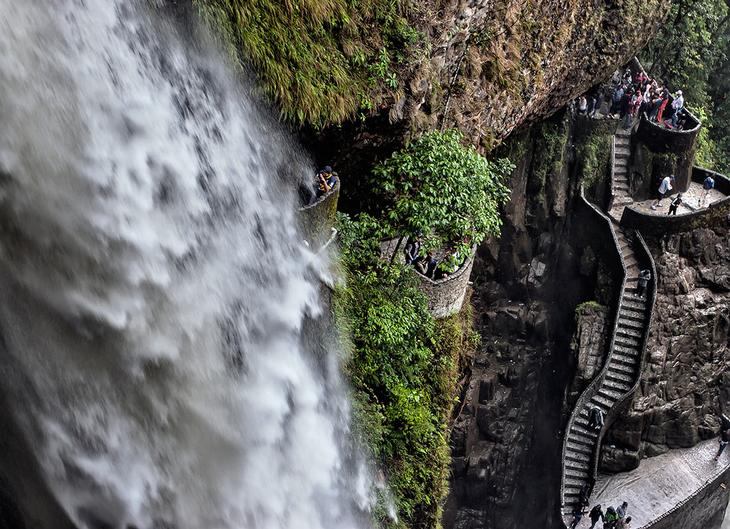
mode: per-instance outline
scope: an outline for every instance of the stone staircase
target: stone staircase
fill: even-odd
[[[625,129],[619,125],[614,137],[613,168],[612,188],[613,198],[609,215],[615,222],[619,223],[625,207],[633,201],[630,195],[628,168],[631,146],[631,129]]]
[[[642,344],[649,322],[646,299],[637,296],[639,265],[634,246],[637,242],[633,241],[616,225],[615,234],[626,271],[610,351],[606,365],[597,379],[586,389],[574,411],[565,437],[562,478],[562,498],[563,514],[568,517],[578,503],[581,489],[591,487],[595,473],[600,446],[599,431],[588,427],[590,409],[595,405],[607,416],[616,405],[631,393],[640,374],[639,369],[643,349]]]

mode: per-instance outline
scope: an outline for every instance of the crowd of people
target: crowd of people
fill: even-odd
[[[570,525],[570,529],[576,529],[586,513],[591,523],[590,529],[594,529],[599,523],[602,523],[602,529],[628,529],[631,527],[632,517],[627,515],[628,506],[628,502],[624,501],[620,506],[616,507],[608,506],[604,512],[601,504],[596,504],[589,512],[588,507],[587,494],[581,494],[579,504],[576,508],[573,514],[573,519]]]
[[[636,118],[644,114],[650,120],[665,127],[682,131],[687,125],[688,116],[682,91],[678,90],[673,96],[666,87],[662,87],[656,80],[651,78],[643,71],[633,72],[627,67],[623,74],[617,69],[610,82],[596,87],[586,94],[579,97],[576,103],[577,113],[595,118],[600,114],[613,119],[620,117],[626,128],[630,127]]]

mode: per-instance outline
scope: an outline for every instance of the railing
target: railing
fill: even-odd
[[[469,255],[462,265],[452,274],[445,278],[436,280],[429,278],[424,275],[417,272],[421,285],[421,289],[428,298],[429,311],[436,318],[444,318],[461,310],[469,281],[476,251],[476,246],[473,246]]]
[[[593,476],[597,474],[600,456],[600,448],[602,440],[609,427],[623,407],[626,402],[635,392],[641,381],[641,375],[645,362],[646,351],[653,317],[653,310],[656,298],[657,288],[657,272],[655,262],[646,243],[640,233],[636,231],[634,235],[638,244],[633,245],[641,249],[641,259],[639,259],[639,252],[635,252],[637,262],[644,265],[638,267],[640,271],[644,266],[648,266],[652,274],[651,287],[647,292],[647,296],[645,308],[645,321],[638,360],[635,370],[635,381],[630,389],[616,402],[606,415],[604,428],[600,431],[597,442],[599,448],[594,465]]]
[[[584,391],[576,402],[565,430],[562,453],[561,486],[560,492],[561,496],[560,513],[563,520],[565,515],[571,513],[564,513],[565,481],[566,474],[564,469],[569,435],[575,422],[592,397],[597,394],[607,373],[613,355],[615,338],[619,323],[619,315],[626,286],[627,270],[623,257],[620,250],[620,245],[612,222],[609,217],[586,199],[583,188],[581,188],[581,199],[601,220],[608,228],[614,243],[614,248],[621,266],[623,274],[616,311],[613,316],[614,322],[612,336],[607,355],[603,365],[600,371]],[[600,444],[598,439],[593,451],[594,469],[590,480],[594,481],[600,449]]]

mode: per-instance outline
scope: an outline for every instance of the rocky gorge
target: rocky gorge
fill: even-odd
[[[30,294],[22,268],[26,226],[68,220],[52,206],[54,196],[88,226],[105,217],[104,207],[92,216],[66,194],[32,188],[26,197],[11,170],[0,166],[0,278],[11,294],[0,311],[0,353],[8,380],[0,395],[16,411],[1,416],[6,452],[0,459],[0,529],[107,529],[229,527],[254,529],[391,527],[395,529],[562,529],[561,478],[566,428],[584,391],[600,376],[610,356],[625,276],[610,231],[592,209],[610,211],[615,198],[616,120],[578,116],[571,101],[624,67],[657,30],[668,0],[388,1],[155,0],[143,3],[159,26],[139,22],[135,9],[90,2],[109,26],[108,38],[124,41],[124,66],[91,53],[93,68],[113,103],[119,95],[119,72],[150,72],[140,83],[148,95],[128,106],[166,111],[167,134],[120,111],[114,120],[89,120],[130,152],[125,159],[110,158],[109,168],[140,159],[132,150],[143,138],[181,137],[158,165],[152,148],[128,176],[149,227],[161,221],[174,243],[149,256],[155,227],[139,245],[118,243],[135,234],[131,228],[109,239],[92,234],[52,244],[42,229],[37,243],[68,265],[57,278],[90,282],[89,296],[105,292],[107,274],[136,294],[113,299],[141,318],[108,323],[116,312],[93,313],[97,298],[32,333],[23,299],[41,299],[41,323],[66,306],[51,295],[58,285]],[[599,471],[609,474],[637,469],[641,461],[715,438],[730,403],[730,216],[717,214],[670,230],[643,233],[656,266],[656,296],[637,388],[617,409],[597,443]],[[371,251],[385,236],[372,226],[390,213],[373,180],[374,170],[423,133],[453,130],[484,159],[509,161],[509,200],[499,204],[499,233],[484,239],[460,281],[459,314],[429,314],[429,293],[400,262],[400,253],[373,259]],[[632,139],[625,167],[632,194],[646,198],[660,173],[681,170],[690,175],[696,147],[693,135],[681,160]],[[340,177],[318,202],[297,208],[293,193],[313,164],[334,166]],[[117,177],[84,184],[96,203],[117,206],[125,223],[140,213],[123,205]],[[35,339],[48,328],[75,336],[56,355],[43,355],[48,340]],[[120,427],[108,416],[124,398],[117,391],[134,396]],[[51,202],[38,218],[25,200],[34,190]],[[84,251],[88,279],[73,274],[72,250]],[[184,299],[163,295],[174,282],[191,286]],[[68,425],[55,423],[54,403],[66,405]],[[1,155],[23,143],[6,130]],[[248,171],[256,182],[249,190],[230,176]],[[38,165],[0,159],[21,174]],[[204,266],[208,240],[216,241],[210,267]],[[29,258],[55,270],[40,250]],[[76,302],[87,293],[83,284],[67,296]],[[713,490],[706,495],[727,504],[727,493]],[[63,378],[63,358],[79,370]],[[342,259],[328,262],[339,240]],[[51,112],[63,124],[72,111]],[[34,452],[46,439],[55,451]],[[45,399],[43,380],[57,392]],[[25,361],[38,368],[21,377]],[[391,240],[405,241],[404,233],[387,233]],[[269,479],[275,494],[260,492]],[[129,274],[117,270],[129,258]],[[59,25],[78,23],[70,14]],[[713,524],[721,516],[713,502]],[[199,303],[201,316],[187,310]]]

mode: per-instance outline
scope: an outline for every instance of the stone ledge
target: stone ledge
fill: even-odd
[[[421,291],[427,296],[429,309],[432,315],[436,318],[444,318],[461,310],[470,278],[477,246],[473,246],[470,255],[461,267],[453,274],[446,278],[438,280],[433,280],[419,273],[420,287]]]
[[[336,177],[336,182],[332,189],[324,195],[318,198],[315,202],[299,208],[298,213],[302,234],[314,249],[319,248],[325,244],[331,235],[331,231],[334,227],[340,190],[340,179]]]

